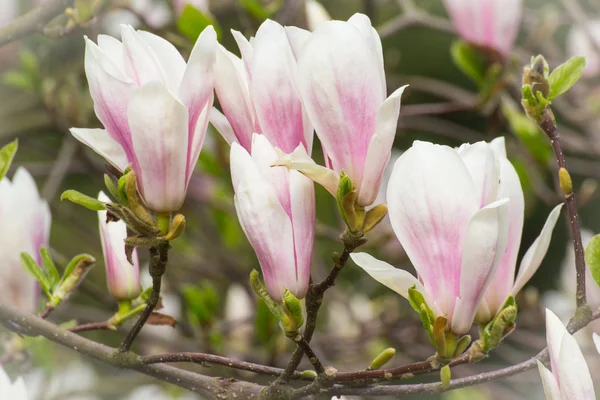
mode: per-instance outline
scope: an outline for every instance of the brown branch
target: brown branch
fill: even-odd
[[[116,349],[93,341],[63,329],[34,315],[24,312],[10,305],[0,304],[0,321],[8,329],[19,334],[31,336],[42,336],[51,341],[74,350],[82,354],[119,368],[131,369],[200,394],[210,400],[257,399],[263,386],[247,382],[230,379],[215,378],[173,367],[164,365],[148,365],[144,363],[142,358],[132,353],[118,353]]]
[[[110,330],[114,329],[112,328],[111,327],[107,321],[102,321],[104,322],[95,322],[83,324],[73,327],[68,329],[69,331],[74,333],[87,331],[98,330]]]
[[[33,9],[22,16],[15,19],[0,29],[0,47],[5,45],[11,42],[34,33],[42,32],[47,23],[64,12],[66,8],[73,4],[73,0],[50,0],[45,4]]]

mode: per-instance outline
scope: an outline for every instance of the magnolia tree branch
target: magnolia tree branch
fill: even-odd
[[[215,378],[195,373],[166,365],[148,365],[143,358],[132,353],[119,353],[113,348],[90,340],[70,332],[40,318],[5,304],[0,304],[0,320],[8,329],[20,334],[30,336],[43,336],[49,340],[74,350],[82,354],[119,368],[131,369],[200,394],[208,399],[220,400],[247,399],[258,399],[259,393],[264,387],[256,384],[230,379]]]
[[[48,0],[45,4],[33,9],[22,16],[15,19],[0,29],[0,47],[31,34],[42,32],[47,23],[64,12],[66,8],[73,4],[73,0]]]

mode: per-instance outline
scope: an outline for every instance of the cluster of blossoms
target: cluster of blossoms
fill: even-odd
[[[234,30],[241,59],[219,44],[213,27],[204,29],[186,62],[174,45],[157,35],[122,25],[121,40],[101,34],[95,43],[86,37],[85,70],[95,111],[104,129],[71,128],[71,133],[121,172],[134,171],[141,203],[150,211],[161,214],[177,212],[183,204],[210,122],[231,146],[230,159],[235,207],[241,225],[259,260],[268,293],[275,302],[281,302],[288,292],[300,300],[308,292],[315,231],[315,195],[313,181],[325,187],[341,204],[345,220],[352,235],[362,236],[367,230],[367,217],[375,204],[392,151],[404,86],[387,95],[381,39],[366,15],[356,14],[347,21],[322,21],[312,32],[266,20],[250,40]],[[456,340],[469,332],[474,322],[484,326],[495,320],[538,269],[546,253],[562,204],[554,208],[537,239],[525,254],[515,277],[524,219],[524,196],[518,175],[508,159],[503,138],[455,148],[417,141],[397,159],[388,182],[386,196],[391,228],[418,272],[418,278],[364,253],[351,254],[352,260],[372,277],[413,302],[416,291],[421,296],[423,309],[432,326],[442,320],[445,340]],[[475,45],[490,48],[505,58],[516,36],[522,0],[512,0],[517,16],[495,11],[500,1],[445,1],[461,37]],[[141,292],[137,253],[125,254],[123,243],[128,234],[125,223],[110,221],[106,211],[99,211],[99,224],[110,293],[119,300],[134,300]],[[593,398],[593,386],[572,387],[579,380],[591,383],[589,376],[574,376],[568,365],[587,370],[578,347],[550,311],[547,326],[553,373],[540,369],[549,399],[580,390],[582,399]],[[39,199],[30,175],[19,170],[12,181],[0,181],[0,193],[9,193],[21,184],[27,186],[36,204],[28,207],[32,225],[14,224],[30,234],[15,235],[19,249],[34,254],[47,243],[50,216],[46,204]],[[314,131],[320,140],[325,161],[322,167],[311,158]],[[503,15],[500,19],[473,18],[476,12],[484,16]],[[0,284],[9,286],[0,295],[10,294],[10,280],[2,279]],[[108,204],[111,200],[102,192],[97,199]],[[213,107],[215,92],[223,112]],[[343,186],[351,197],[339,198]],[[464,22],[473,20],[481,24],[473,26]],[[454,356],[454,349],[441,357]]]

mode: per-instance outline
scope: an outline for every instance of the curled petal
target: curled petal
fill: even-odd
[[[287,154],[280,152],[279,155],[279,159],[272,164],[273,167],[283,166],[290,169],[296,170],[317,183],[321,185],[335,197],[337,196],[337,191],[339,184],[339,177],[333,170],[321,166],[315,163],[308,155],[303,147],[299,146],[293,153]]]
[[[557,382],[551,371],[546,368],[538,359],[537,361],[538,368],[542,381],[546,400],[561,400],[560,390]]]
[[[128,25],[121,25],[121,33],[124,55],[123,53],[124,70],[128,77],[135,82],[137,86],[141,86],[149,82],[157,81],[167,85],[168,81],[167,74],[162,65],[159,58],[156,54],[153,49],[141,34],[132,27]]]
[[[479,142],[472,144],[463,144],[457,151],[472,176],[479,198],[480,208],[498,199],[498,193],[500,177],[500,163],[494,152],[489,144],[485,142]]]
[[[230,145],[235,142],[237,142],[237,139],[233,130],[233,129],[226,116],[213,106],[209,114],[209,120],[210,122],[226,141]]]
[[[512,290],[512,294],[515,296],[523,287],[538,269],[548,249],[553,231],[561,211],[563,204],[561,203],[552,210],[540,234],[535,240],[524,256],[519,267],[519,271]]]
[[[70,128],[70,133],[78,140],[89,147],[101,156],[112,165],[121,171],[123,171],[129,164],[126,154],[120,144],[111,138],[107,131],[103,129]]]

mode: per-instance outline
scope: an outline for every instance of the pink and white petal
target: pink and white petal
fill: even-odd
[[[214,107],[212,107],[209,116],[209,120],[216,130],[226,141],[230,145],[235,142],[238,142],[234,132],[232,127],[227,118],[224,114]]]
[[[551,369],[554,376],[559,382],[559,356],[562,345],[562,340],[568,333],[562,321],[550,310],[546,308],[546,340],[549,352],[551,364]]]
[[[188,115],[186,107],[170,93],[164,85],[158,82],[151,82],[136,90],[131,99],[128,110],[129,124],[131,128],[134,149],[137,156],[139,167],[133,166],[138,180],[138,190],[151,210],[162,212],[179,210],[185,198],[188,143]]]
[[[485,296],[480,302],[474,320],[475,323],[482,325],[486,325],[494,318],[495,314],[491,311]],[[489,287],[488,290],[489,292]],[[487,291],[486,294],[487,296]]]
[[[380,68],[380,74],[381,82],[384,93],[386,92],[386,82],[384,68],[384,63],[382,46],[380,37],[376,30],[373,28],[369,17],[361,13],[355,13],[348,21],[348,23],[356,27],[362,34],[372,52],[374,57],[379,60]]]
[[[403,86],[389,96],[379,109],[377,119],[375,134],[370,141],[365,162],[365,170],[363,174],[363,180],[360,184],[358,203],[362,206],[367,206],[372,204],[375,200],[378,194],[385,168],[389,161],[392,147],[396,134],[398,117],[400,112],[402,93],[407,86]]]
[[[127,105],[132,92],[137,87],[101,50],[97,45],[86,38],[86,45],[84,66],[89,86],[90,94],[94,103],[95,113],[106,129],[109,135],[122,146],[130,162],[135,158],[131,142],[131,136],[127,119]]]
[[[497,151],[495,150],[498,157],[500,157],[500,186],[498,197],[503,198],[509,198],[509,226],[508,241],[506,249],[495,276],[494,280],[494,284],[489,287],[485,296],[494,314],[511,293],[515,278],[515,274],[516,262],[520,246],[524,217],[524,196],[518,175],[510,162]],[[502,139],[502,149],[504,148]]]
[[[314,185],[312,181],[297,171],[289,171],[289,187],[291,203],[291,215],[292,227],[294,234],[294,245],[295,251],[297,284],[298,292],[293,294],[300,298],[305,297],[309,284],[311,266],[315,235],[316,215]]]
[[[546,368],[538,359],[537,362],[538,368],[542,381],[546,400],[561,400],[560,390],[557,382],[551,371]]]
[[[380,84],[379,64],[359,30],[350,24],[339,21],[330,21],[319,26],[305,43],[298,61],[298,87],[306,110],[327,153],[331,159],[334,168],[338,174],[343,170],[357,186],[361,183],[368,146],[375,130],[378,109],[385,100],[385,92]]]
[[[123,47],[123,62],[124,71],[130,79],[134,81],[139,87],[149,82],[156,81],[160,82],[166,85],[168,82],[166,73],[157,56],[149,45],[134,28],[128,25],[121,25],[121,32]]]
[[[105,129],[70,128],[70,133],[79,141],[89,147],[102,157],[109,163],[121,171],[122,171],[129,165],[129,161],[121,145],[111,137]]]
[[[308,155],[303,147],[299,146],[293,153],[287,154],[280,152],[279,157],[272,165],[272,167],[277,167],[281,166],[298,171],[310,179],[324,187],[328,191],[335,197],[336,197],[339,184],[339,175],[331,169],[323,167],[315,163]]]
[[[490,47],[495,48],[503,54],[509,53],[512,48],[517,37],[518,31],[520,26],[523,8],[523,0],[511,0],[500,2],[491,0],[489,4],[492,9],[493,24],[494,30],[493,40]]]
[[[293,52],[295,59],[299,59],[298,58],[301,52],[302,47],[306,41],[310,36],[311,32],[307,31],[307,30],[292,26],[286,26],[284,28]]]
[[[312,31],[316,29],[319,25],[332,19],[331,17],[325,8],[319,1],[315,0],[306,0],[305,13],[306,11],[307,24],[308,28]]]
[[[546,254],[551,240],[553,230],[559,217],[563,204],[561,203],[552,210],[548,217],[540,234],[535,240],[524,256],[519,267],[519,271],[512,290],[512,294],[515,295],[521,290],[538,269]]]
[[[598,352],[600,353],[600,336],[596,333],[594,332],[592,336],[593,336],[593,341],[595,345]]]
[[[98,46],[117,68],[118,70],[123,71],[123,44],[119,40],[112,36],[108,35],[104,35],[100,34],[102,35],[98,35],[97,40]],[[124,78],[127,76],[122,73]],[[129,80],[128,76],[127,78],[127,82]]]
[[[234,143],[231,148],[231,172],[235,193],[234,200],[239,221],[259,260],[268,290],[272,297],[277,301],[281,300],[283,293],[285,289],[294,290],[297,286],[292,225],[287,213],[283,210],[271,185],[263,180],[250,155],[239,144]]]
[[[471,327],[480,302],[487,288],[491,282],[505,250],[508,237],[508,199],[501,199],[479,210],[470,221],[464,239],[462,251],[462,259],[460,275],[460,291],[456,301],[455,309],[451,315],[451,328],[453,332],[460,334],[467,333]]]
[[[267,19],[260,27],[256,35],[254,43],[254,53],[251,65],[252,77],[250,93],[261,128],[263,134],[268,137],[272,144],[287,153],[291,153],[301,142],[307,149],[308,145],[305,141],[303,121],[303,107],[293,82],[296,78],[297,70],[296,62],[286,32],[280,24]]]
[[[195,124],[193,134],[189,138],[187,158],[186,179],[186,189],[193,173],[206,137],[209,120],[209,114],[213,104],[214,95],[211,91],[210,97],[205,107],[201,112]]]
[[[187,107],[189,116],[188,125],[188,130],[189,134],[188,141],[190,143],[199,142],[194,137],[196,131],[196,125],[199,120],[200,114],[206,109],[207,114],[212,105],[215,82],[216,55],[218,42],[217,43],[216,32],[212,26],[208,26],[203,31],[198,38],[195,44],[189,59],[182,79],[177,92],[180,100]],[[191,152],[187,156],[193,158]]]
[[[149,32],[139,30],[137,32],[139,36],[153,51],[165,74],[166,84],[170,91],[174,93],[176,92],[182,81],[186,68],[186,63],[178,50],[168,41],[159,36]]]
[[[571,335],[567,333],[563,337],[559,354],[558,372],[560,377],[559,385],[561,396],[561,400],[596,400],[593,381],[588,366],[575,338]]]
[[[273,163],[277,161],[279,155],[277,151],[265,136],[260,134],[255,133],[253,136],[251,155],[255,165],[263,180],[271,184],[283,209],[291,219],[292,214],[290,192],[290,171],[284,168],[272,168]]]
[[[215,90],[224,113],[232,127],[238,142],[248,151],[251,151],[252,135],[255,131],[255,126],[252,105],[249,92],[248,81],[244,69],[242,61],[223,47],[219,46],[217,51],[216,64]]]
[[[242,58],[245,71],[248,75],[248,79],[251,80],[252,78],[250,65],[251,67],[254,52],[252,44],[245,37],[241,32],[232,29],[231,32],[238,46]]]
[[[463,144],[457,151],[470,173],[477,190],[480,207],[482,207],[493,202],[500,197],[498,194],[500,178],[500,163],[494,152],[488,143],[484,142],[479,142],[472,144]]]
[[[464,239],[470,220],[479,208],[474,185],[467,169],[455,150],[449,147],[416,141],[413,146],[400,156],[394,167],[387,189],[387,202],[391,224],[394,231],[423,282],[428,292],[436,294],[436,300],[444,312],[452,309],[460,288],[460,269]]]

